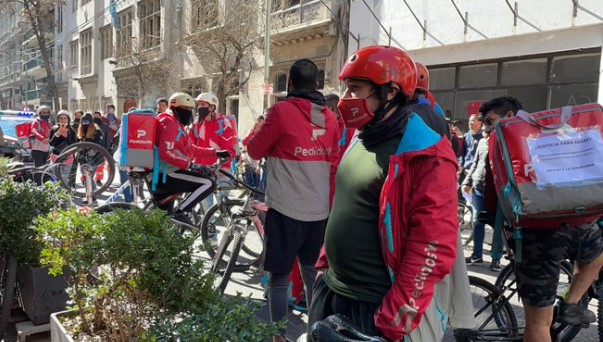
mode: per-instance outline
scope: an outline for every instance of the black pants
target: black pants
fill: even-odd
[[[173,202],[160,204],[161,201],[173,194],[180,193],[190,193],[177,209],[177,211],[190,211],[200,202],[205,198],[213,193],[217,186],[213,180],[201,177],[193,172],[185,170],[179,170],[172,173],[168,173],[165,182],[163,182],[163,174],[159,174],[159,181],[156,186],[156,190],[153,194],[153,199],[155,203],[159,203],[159,208],[171,212],[173,208]]]
[[[348,317],[353,323],[358,330],[365,334],[373,336],[382,336],[378,329],[376,328],[373,317],[380,304],[370,303],[357,301],[340,295],[331,290],[324,281],[322,276],[314,284],[312,303],[308,313],[308,341],[310,341],[311,332],[311,328],[314,323],[327,317],[334,314],[338,314]]]
[[[49,152],[45,152],[36,150],[32,150],[31,153],[32,158],[34,162],[34,166],[37,168],[46,165],[48,161],[49,156]],[[34,181],[37,185],[41,185],[43,183],[42,179],[43,173],[39,172],[35,172],[33,176],[34,180]]]

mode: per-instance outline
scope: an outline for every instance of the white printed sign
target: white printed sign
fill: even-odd
[[[562,134],[531,138],[527,138],[527,144],[536,177],[537,186],[560,185],[583,181],[594,181],[598,179],[603,180],[603,140],[598,129],[581,130]]]

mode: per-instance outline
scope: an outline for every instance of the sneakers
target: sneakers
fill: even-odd
[[[174,215],[173,213],[171,220],[178,225],[183,227],[195,231],[193,230],[199,229],[191,223],[189,218],[183,213],[175,213]]]
[[[502,268],[500,262],[500,260],[493,260],[490,265],[489,267],[491,271],[498,272],[500,272]]]
[[[478,257],[470,256],[471,257],[466,257],[465,260],[467,265],[480,264],[484,263],[483,262],[483,258],[482,257]]]
[[[563,324],[571,325],[575,326],[580,325],[587,325],[596,321],[596,317],[594,313],[582,305],[580,304],[571,304],[561,301],[559,305],[558,315],[557,316],[556,321]]]

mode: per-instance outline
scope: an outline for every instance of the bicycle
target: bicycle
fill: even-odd
[[[523,310],[518,301],[512,302],[514,298],[518,297],[517,281],[515,275],[513,250],[507,242],[507,249],[511,263],[502,270],[493,285],[483,279],[472,276],[469,277],[475,312],[477,328],[473,330],[460,330],[455,332],[456,339],[463,342],[474,341],[522,341],[522,330],[525,326]],[[555,311],[551,328],[551,337],[553,341],[560,341],[564,342],[571,341],[583,327],[561,324],[556,322],[557,311]],[[567,293],[573,274],[573,268],[571,263],[564,260],[560,266],[560,275],[557,290],[557,301],[562,300]],[[591,286],[582,300],[586,304],[593,298],[603,298],[603,270],[598,278]],[[603,307],[599,301],[598,306],[598,324],[603,325]],[[492,224],[492,218],[481,213],[478,219],[488,224]],[[512,232],[506,227],[503,231],[506,242],[511,239]],[[603,340],[603,327],[599,327],[599,336]],[[478,290],[487,295],[476,297]]]
[[[233,211],[230,215],[230,221],[222,234],[219,245],[212,259],[210,271],[216,275],[215,286],[222,294],[224,292],[233,272],[243,272],[249,270],[251,267],[260,265],[263,258],[263,248],[264,226],[259,213],[266,213],[268,209],[265,204],[254,199],[253,196],[248,196],[239,212]],[[241,258],[240,254],[242,250],[246,252],[251,248],[246,243],[246,237],[249,232],[257,232],[257,237],[259,237],[259,244],[254,242],[254,246],[259,247],[259,251],[251,250],[247,257]],[[226,171],[219,170],[232,180],[238,185],[247,189],[253,193],[263,195],[263,192],[248,185],[238,180]],[[202,226],[202,231],[208,232],[208,226]]]

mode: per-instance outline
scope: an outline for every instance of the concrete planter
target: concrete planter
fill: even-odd
[[[60,318],[73,315],[75,311],[64,311],[60,312],[57,312],[50,315],[50,319],[51,339],[52,342],[74,342],[74,341],[62,324]]]
[[[67,287],[67,282],[65,276],[59,276],[55,277],[48,274],[48,267],[33,268],[28,265],[19,265],[17,275],[19,286],[23,300],[23,310],[32,322],[36,325],[44,324],[50,322],[50,315],[55,312],[63,311],[66,307],[66,303],[69,298],[65,290]]]

